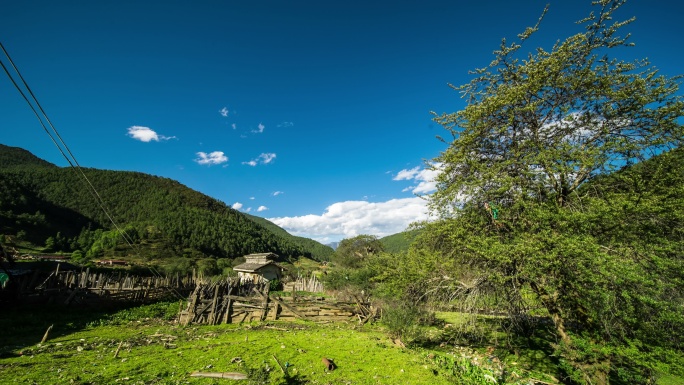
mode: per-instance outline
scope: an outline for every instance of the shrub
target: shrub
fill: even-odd
[[[434,314],[415,304],[415,303],[396,302],[384,306],[381,321],[388,329],[390,334],[396,338],[401,338],[409,340],[414,340],[422,338],[422,326],[432,325],[435,321]]]

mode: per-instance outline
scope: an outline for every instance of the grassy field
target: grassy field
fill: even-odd
[[[0,322],[0,384],[220,384],[233,381],[225,378],[192,377],[192,373],[198,372],[218,375],[229,372],[246,374],[248,379],[237,383],[258,384],[467,384],[554,384],[560,381],[549,374],[556,372],[554,360],[544,348],[533,349],[534,341],[527,339],[523,347],[510,340],[495,347],[491,340],[504,335],[496,330],[486,338],[474,343],[466,328],[468,319],[459,313],[437,313],[444,322],[420,332],[414,340],[397,341],[379,324],[359,326],[354,323],[316,324],[309,322],[270,322],[236,325],[201,326],[181,326],[174,322],[180,303],[160,303],[133,308],[104,311],[58,307],[4,309]],[[681,378],[667,375],[660,378],[658,384],[667,385],[682,384]],[[324,357],[333,361],[337,368],[329,372],[322,361]],[[46,341],[41,343],[46,331],[52,325]]]
[[[407,348],[399,346],[378,326],[367,325],[357,330],[354,324],[272,323],[208,326],[179,326],[172,320],[180,304],[169,303],[112,312],[83,311],[64,309],[6,310],[0,322],[5,335],[0,346],[0,384],[219,384],[231,380],[190,377],[193,372],[217,373],[236,372],[250,375],[246,383],[283,384],[421,384],[485,383],[492,372],[470,365],[461,357],[442,349]],[[335,370],[327,371],[322,361],[323,356],[331,360],[338,366]],[[49,325],[54,325],[45,343],[40,342]]]

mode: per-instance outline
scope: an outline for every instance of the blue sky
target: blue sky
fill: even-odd
[[[359,234],[383,236],[401,231],[411,222],[427,218],[424,201],[415,196],[431,192],[430,174],[424,171],[424,162],[438,155],[446,146],[434,137],[447,133],[431,120],[430,110],[439,113],[457,111],[465,104],[447,84],[463,84],[470,80],[469,70],[487,65],[503,37],[511,39],[534,23],[547,3],[551,6],[538,34],[526,46],[528,51],[539,45],[549,48],[552,43],[582,30],[573,22],[589,14],[590,1],[565,0],[487,1],[33,1],[4,1],[0,7],[0,39],[82,167],[135,171],[171,178],[242,211],[270,219],[291,233],[328,243]],[[621,54],[623,58],[648,57],[665,75],[679,75],[682,71],[684,25],[681,21],[684,6],[678,1],[630,1],[622,8],[617,16],[638,18],[627,28],[637,46]],[[61,167],[67,164],[4,73],[0,78],[0,143],[21,147]]]

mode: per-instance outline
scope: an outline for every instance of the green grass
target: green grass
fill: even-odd
[[[655,383],[658,385],[684,385],[684,378],[672,375],[666,375],[664,376],[659,378],[657,382]]]
[[[201,384],[216,383],[214,379],[196,379],[188,376],[193,371],[216,372],[234,372],[267,371],[270,383],[286,383],[285,376],[280,370],[272,356],[276,356],[283,365],[288,365],[288,375],[302,381],[339,384],[354,383],[378,383],[447,384],[447,378],[434,374],[423,357],[392,346],[381,334],[370,332],[358,332],[332,326],[324,327],[313,325],[287,325],[288,330],[269,329],[262,325],[198,327],[179,328],[172,325],[129,324],[125,329],[119,326],[102,326],[83,330],[73,334],[56,338],[46,343],[20,349],[21,356],[3,360],[0,381],[4,383],[159,383],[178,384],[187,382]],[[321,357],[332,358],[339,368],[331,372],[325,372]],[[113,356],[122,341],[122,347],[117,357]]]
[[[0,321],[0,329],[5,331],[0,342],[0,384],[220,384],[233,381],[224,379],[190,377],[193,372],[223,373],[234,372],[249,374],[250,379],[239,384],[455,384],[467,385],[500,384],[528,384],[534,379],[550,383],[559,383],[551,374],[557,371],[556,365],[540,342],[535,349],[535,336],[520,342],[513,339],[492,341],[491,336],[500,337],[505,331],[495,329],[496,322],[490,324],[493,330],[469,342],[469,336],[457,335],[456,328],[469,325],[470,318],[460,313],[436,313],[445,322],[426,329],[420,338],[404,341],[409,347],[400,347],[381,325],[365,325],[362,329],[355,324],[338,323],[321,325],[308,322],[269,322],[238,325],[199,326],[179,326],[174,322],[180,303],[170,302],[108,311],[59,307],[5,309]],[[683,384],[682,378],[668,374],[659,378],[657,385]],[[324,356],[337,364],[337,370],[327,372],[321,360]],[[49,325],[54,325],[45,343],[39,343]],[[274,355],[285,369],[285,374],[276,362]]]
[[[489,367],[503,367],[508,374],[507,378],[498,377],[498,383],[510,383],[516,377],[541,380],[550,383],[556,383],[560,381],[551,374],[558,372],[558,363],[550,346],[555,341],[553,335],[549,329],[551,325],[538,324],[529,336],[523,337],[508,333],[504,326],[506,318],[502,317],[485,315],[473,315],[457,312],[436,312],[436,318],[443,321],[447,326],[438,334],[431,337],[438,341],[447,341],[452,344],[464,347],[455,349],[464,351],[461,355],[470,357],[471,363],[476,357],[481,362],[491,361],[493,356],[499,365],[489,365]],[[684,377],[680,376],[681,368],[677,366],[676,362],[684,362],[682,359],[673,358],[671,369],[678,373],[660,373],[657,377],[656,385],[684,385]],[[493,370],[494,375],[498,372]]]
[[[163,319],[178,303],[123,310],[112,313],[62,310],[64,314],[58,314],[58,309],[43,309],[41,317],[34,311],[7,311],[0,322],[0,327],[19,326],[9,339],[3,338],[0,348],[0,383],[33,384],[114,384],[205,384],[224,383],[225,379],[198,378],[190,377],[191,372],[233,372],[250,373],[253,379],[262,378],[251,383],[282,384],[311,383],[326,384],[454,384],[452,373],[425,351],[397,347],[379,327],[369,325],[360,331],[347,324],[284,323],[280,322],[240,325],[196,326],[182,327]],[[331,358],[339,368],[327,373],[321,361],[323,357]],[[50,323],[56,324],[47,342],[40,344],[40,340]],[[287,369],[287,375],[281,371],[273,356]]]

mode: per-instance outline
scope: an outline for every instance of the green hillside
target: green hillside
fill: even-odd
[[[212,198],[191,189],[173,180],[140,173],[91,169],[83,169],[84,174],[97,191],[112,218],[126,233],[135,247],[131,248],[116,231],[87,184],[75,169],[59,168],[36,157],[22,149],[0,145],[0,233],[39,246],[49,244],[53,250],[69,252],[79,250],[93,257],[139,254],[147,258],[196,257],[234,258],[250,253],[271,251],[289,259],[320,254],[320,244],[295,238],[273,224],[268,227]]]
[[[0,168],[32,167],[56,167],[56,166],[37,157],[28,151],[21,148],[7,146],[0,143]]]
[[[411,230],[387,236],[379,239],[379,241],[384,245],[384,250],[390,253],[398,253],[408,251],[410,245],[413,241],[419,234],[419,230]]]

